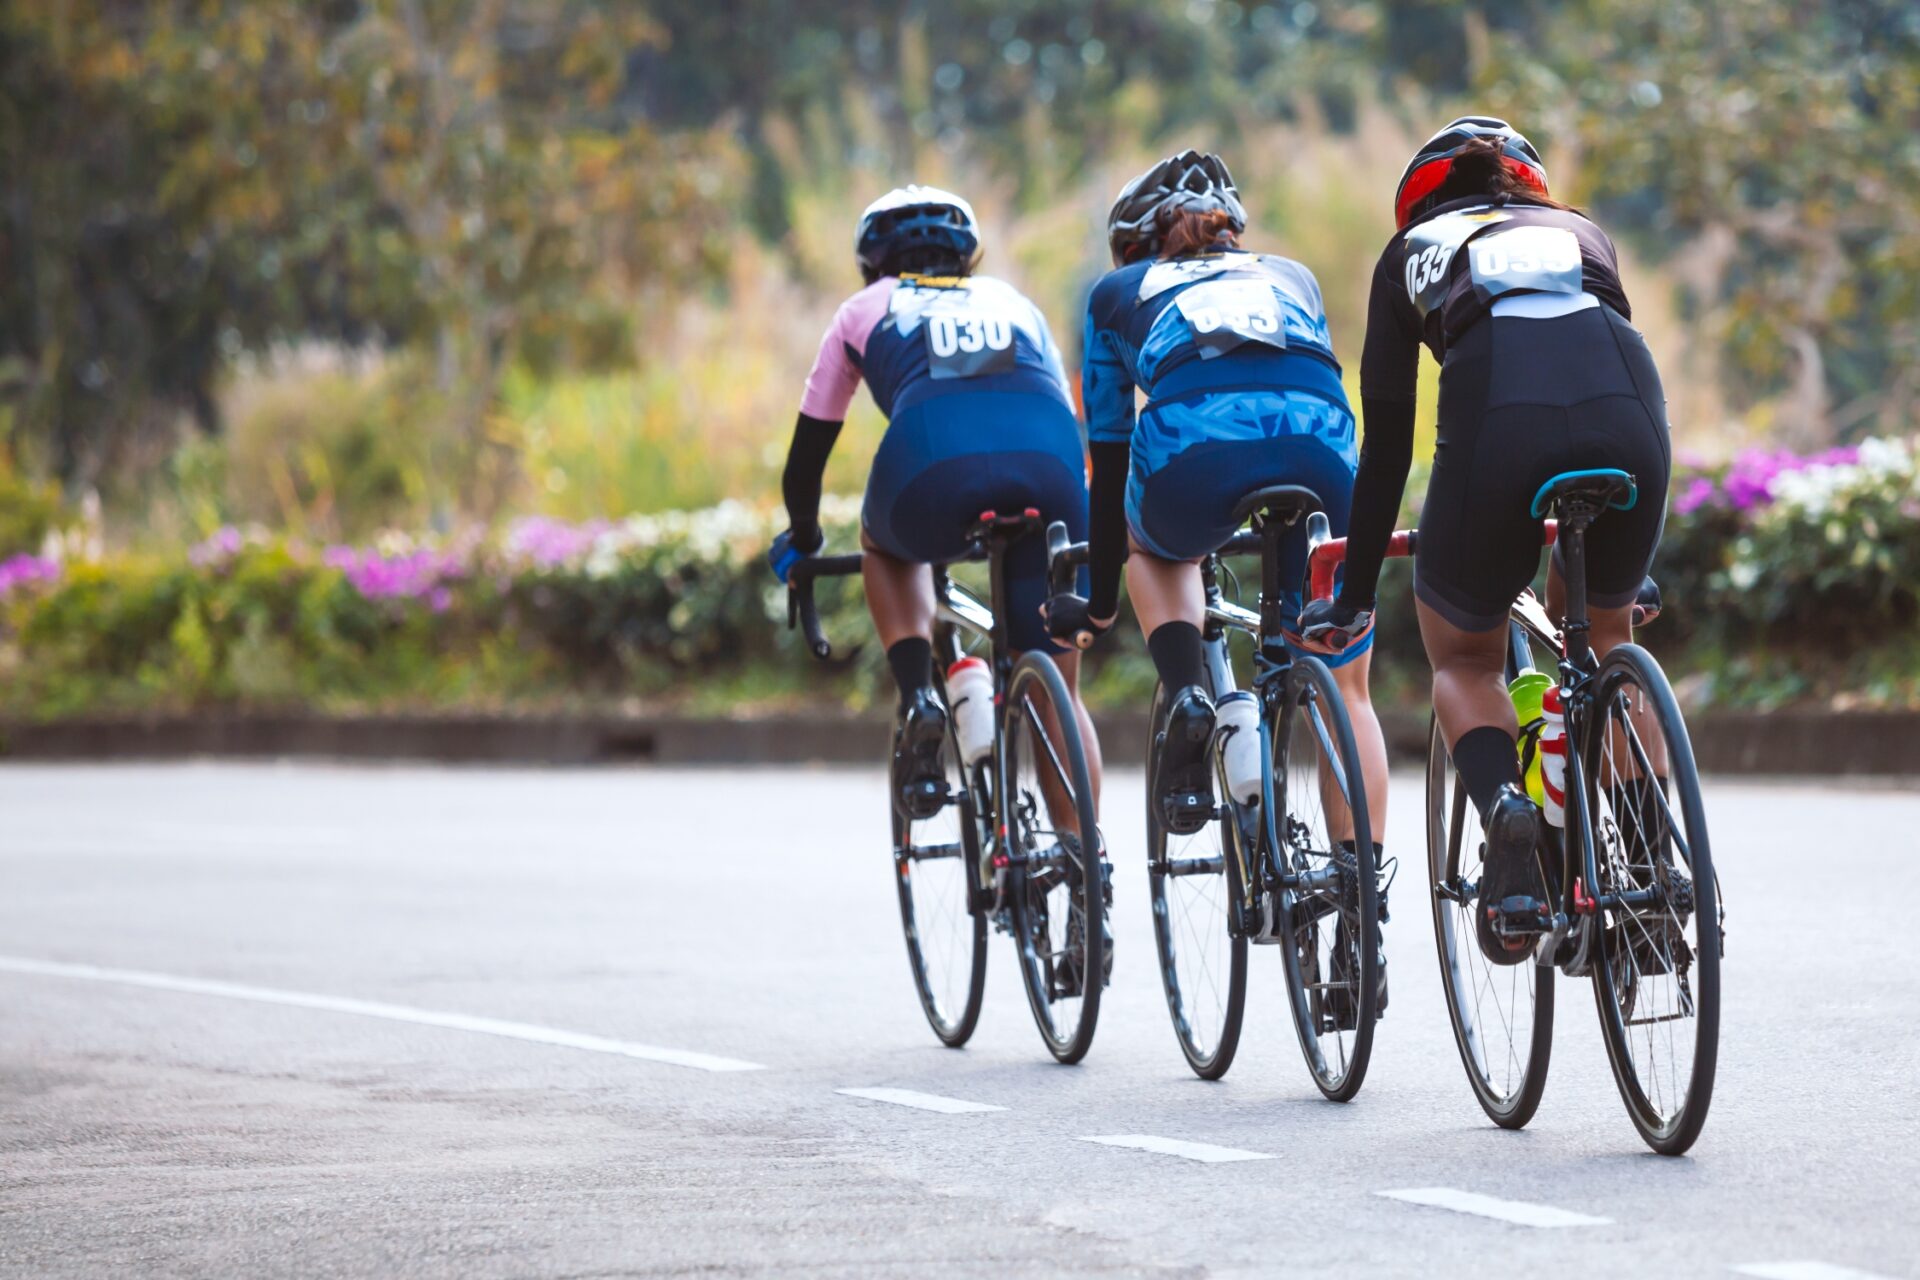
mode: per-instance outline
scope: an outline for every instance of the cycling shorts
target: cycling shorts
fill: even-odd
[[[1479,320],[1449,348],[1440,377],[1438,441],[1414,555],[1417,598],[1461,630],[1488,631],[1504,625],[1515,597],[1532,582],[1540,565],[1542,526],[1528,511],[1538,488],[1562,471],[1616,467],[1634,475],[1640,492],[1631,511],[1608,510],[1590,528],[1586,541],[1589,604],[1597,608],[1618,608],[1635,600],[1662,534],[1670,469],[1670,449],[1664,396],[1655,364],[1641,334],[1616,312],[1600,305],[1545,319],[1495,315]]]
[[[1147,407],[1135,434],[1166,434],[1169,416],[1178,414],[1193,442],[1146,470],[1140,449],[1135,450],[1126,511],[1133,540],[1153,555],[1170,560],[1192,560],[1215,551],[1239,529],[1234,510],[1255,489],[1285,484],[1306,486],[1319,496],[1334,536],[1343,538],[1347,530],[1355,468],[1352,414],[1344,402],[1298,389],[1237,388],[1233,390],[1203,391]],[[1286,618],[1295,619],[1302,608],[1308,552],[1305,520],[1290,530],[1282,543],[1281,582],[1291,584],[1282,602]],[[1211,438],[1193,426],[1209,422],[1260,423],[1261,430],[1250,438]],[[1363,641],[1336,655],[1317,655],[1332,668],[1348,664],[1372,648],[1372,632]]]
[[[1046,521],[1063,520],[1075,542],[1086,538],[1088,513],[1085,460],[1079,425],[1071,409],[1053,395],[1020,391],[970,391],[923,398],[900,411],[890,423],[871,466],[862,513],[863,528],[875,546],[900,560],[930,564],[954,561],[967,552],[967,531],[987,509],[1011,515],[1035,507]],[[1010,641],[1016,650],[1067,651],[1049,639],[1039,609],[1048,596],[1044,535],[1037,533],[1009,547],[1004,567]]]

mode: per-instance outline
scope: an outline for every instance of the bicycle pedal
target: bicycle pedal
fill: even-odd
[[[1210,795],[1203,792],[1181,792],[1162,796],[1162,808],[1166,826],[1170,834],[1185,836],[1198,833],[1218,817],[1218,811]]]

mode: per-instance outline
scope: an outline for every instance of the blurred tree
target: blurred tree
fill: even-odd
[[[0,391],[16,405],[11,426],[22,452],[45,459],[68,483],[88,484],[146,435],[168,434],[183,407],[208,431],[218,425],[210,388],[223,359],[279,341],[431,342],[439,380],[467,438],[479,442],[502,363],[523,343],[547,353],[574,345],[620,356],[623,310],[639,292],[698,276],[715,251],[701,211],[732,181],[727,153],[697,128],[666,140],[615,108],[629,50],[651,39],[653,28],[630,9],[580,0],[205,0],[17,0],[0,11],[0,162],[10,177],[0,220]],[[503,467],[479,467],[473,501],[483,510],[499,497]]]
[[[1486,97],[1540,115],[1548,131],[1581,143],[1582,192],[1667,265],[1692,313],[1723,343],[1728,388],[1744,406],[1785,392],[1774,435],[1807,448],[1862,427],[1902,430],[1920,401],[1920,11],[1910,0],[1748,0],[1679,4],[1666,0],[1578,0],[1561,6],[1534,39],[1507,42],[1482,84]]]

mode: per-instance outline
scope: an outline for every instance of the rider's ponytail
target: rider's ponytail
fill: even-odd
[[[1227,210],[1217,208],[1204,211],[1179,211],[1174,213],[1161,238],[1159,258],[1168,259],[1199,253],[1222,251],[1239,247],[1238,236],[1234,229],[1232,216]]]
[[[1498,141],[1483,137],[1467,142],[1452,158],[1451,166],[1444,180],[1422,204],[1428,208],[1457,199],[1481,196],[1521,197],[1531,203],[1561,209],[1573,208],[1550,197],[1544,191],[1522,179],[1505,157]]]

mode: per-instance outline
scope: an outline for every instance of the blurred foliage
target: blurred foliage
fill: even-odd
[[[186,412],[206,431],[218,426],[215,379],[230,358],[280,342],[318,338],[356,345],[417,344],[430,351],[454,421],[478,435],[503,366],[524,347],[545,355],[605,350],[607,322],[639,291],[683,286],[719,251],[703,215],[728,182],[725,151],[700,128],[663,136],[613,107],[628,54],[655,38],[653,25],[629,10],[580,0],[325,0],[19,0],[0,9],[0,157],[11,191],[0,214],[0,359],[9,359],[13,442],[70,483],[98,483]],[[462,497],[483,512],[501,495],[474,491]]]
[[[703,711],[831,702],[865,710],[884,698],[889,681],[856,578],[825,579],[818,587],[823,619],[841,660],[815,664],[785,623],[785,598],[762,559],[775,517],[734,502],[703,510],[585,523],[523,518],[495,539],[383,537],[370,546],[324,548],[258,531],[222,529],[186,556],[120,555],[95,562],[0,568],[0,711],[32,718],[119,711],[293,708],[335,712],[398,708],[675,707]],[[1757,489],[1725,468],[1683,469],[1678,486],[1693,513],[1656,562],[1667,608],[1650,635],[1694,705],[1920,707],[1920,473],[1912,441],[1873,441],[1824,461],[1774,459]],[[1382,705],[1420,706],[1425,700],[1425,670],[1403,560],[1388,562],[1374,692]],[[1144,708],[1155,678],[1137,627],[1129,617],[1087,657],[1086,690],[1096,707]],[[824,514],[833,544],[852,546],[856,505],[831,499]],[[1222,585],[1249,607],[1257,566],[1239,561]],[[984,593],[982,566],[964,565],[955,578]]]

